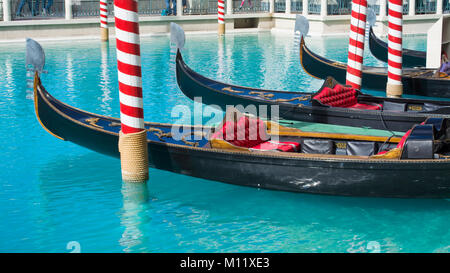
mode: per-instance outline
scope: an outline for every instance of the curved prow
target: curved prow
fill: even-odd
[[[369,34],[369,47],[371,52],[374,57],[383,62],[387,62],[387,47],[388,47],[387,43],[377,38],[374,32],[372,27],[370,27]]]
[[[185,42],[185,33],[181,26],[178,25],[178,24],[171,22],[170,27],[170,39],[171,43],[175,44],[178,49],[179,50],[183,49]]]
[[[35,72],[41,73],[44,71],[43,69],[45,65],[45,54],[43,49],[41,45],[36,41],[30,38],[26,38],[26,65],[28,70]]]
[[[306,37],[309,31],[309,22],[307,18],[299,14],[297,14],[295,23],[294,32],[295,34],[300,33],[300,34],[302,37]]]
[[[59,139],[64,140],[64,138],[58,135],[51,130],[45,125],[49,122],[46,120],[42,122],[40,115],[40,106],[43,96],[39,96],[38,94],[45,93],[45,91],[41,84],[41,82],[39,74],[44,72],[43,68],[45,64],[45,53],[41,45],[36,41],[30,38],[26,38],[26,65],[28,71],[33,71],[34,73],[33,92],[34,90],[34,104],[36,117],[41,126],[51,135]],[[46,97],[50,97],[47,93]]]
[[[341,62],[331,61],[321,56],[316,54],[309,49],[306,45],[304,38],[302,37],[300,44],[300,48],[299,52],[300,58],[300,62],[303,69],[307,74],[315,78],[320,79],[325,79],[329,76],[332,76],[340,82],[345,82],[346,68],[346,64]]]

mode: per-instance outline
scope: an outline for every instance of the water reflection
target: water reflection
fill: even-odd
[[[15,92],[16,86],[14,82],[13,73],[13,68],[11,58],[7,58],[5,61],[5,75],[5,81],[6,93],[5,95],[10,98],[12,98]]]
[[[223,78],[223,77],[225,74],[224,62],[225,58],[224,49],[225,41],[225,37],[221,36],[219,36],[218,39],[218,44],[217,53],[218,51],[217,57],[218,65],[217,76],[215,76],[219,79]]]
[[[66,66],[67,84],[67,91],[74,91],[74,75],[73,60],[72,53],[70,52],[68,52],[66,56]]]
[[[121,221],[121,225],[125,228],[119,242],[121,246],[126,248],[122,251],[129,252],[144,251],[146,250],[141,248],[146,246],[144,245],[145,233],[145,227],[148,223],[150,219],[148,213],[148,205],[149,197],[147,183],[131,183],[123,182],[121,191],[123,198],[123,205],[120,217]],[[140,245],[141,249],[137,249],[135,248]]]
[[[109,112],[111,111],[111,107],[110,105],[112,100],[111,93],[111,89],[110,85],[111,85],[109,77],[109,66],[108,62],[109,50],[109,43],[102,43],[101,46],[101,61],[100,88],[102,92],[101,97],[101,106],[100,106],[105,112]]]

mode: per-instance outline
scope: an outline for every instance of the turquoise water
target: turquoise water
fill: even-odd
[[[255,189],[231,185],[150,169],[150,179],[147,185],[124,184],[121,180],[119,160],[107,157],[53,137],[42,129],[35,118],[31,90],[27,88],[24,58],[24,44],[0,45],[0,141],[1,145],[0,178],[0,252],[70,252],[69,242],[79,242],[81,252],[350,252],[368,252],[378,249],[382,252],[450,252],[450,202],[446,200],[417,200],[358,198],[308,195]],[[309,78],[299,67],[298,55],[293,48],[293,38],[287,35],[253,34],[228,35],[220,45],[215,35],[188,35],[183,57],[190,66],[206,76],[235,84],[281,90],[313,91],[321,85],[321,81]],[[119,116],[119,108],[114,43],[105,48],[95,41],[71,42],[42,42],[46,52],[48,74],[43,75],[43,82],[47,89],[59,99],[76,107],[105,115]],[[170,115],[173,106],[184,105],[193,110],[193,103],[178,90],[171,68],[168,37],[149,37],[142,39],[145,116],[147,121],[172,122],[178,119]],[[308,41],[309,47],[319,53],[339,61],[346,61],[346,37],[310,37]],[[424,50],[425,46],[424,37],[406,37],[405,47]],[[384,65],[374,59],[366,49],[367,65]],[[223,57],[221,63],[216,58],[218,49]]]

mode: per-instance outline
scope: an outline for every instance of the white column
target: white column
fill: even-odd
[[[272,13],[272,15],[275,11],[275,7],[274,9],[275,4],[275,0],[269,0],[269,13]]]
[[[379,3],[380,7],[380,11],[379,15],[381,19],[384,19],[387,15],[387,10],[386,8],[387,4],[387,0],[380,0]]]
[[[291,14],[291,0],[286,0],[285,3],[285,13],[287,14]]]
[[[68,20],[73,19],[72,8],[72,0],[65,0],[65,19]]]
[[[233,0],[226,0],[226,15],[232,15],[233,13]]]
[[[320,13],[321,17],[326,17],[327,15],[327,0],[321,0],[321,9]]]
[[[416,0],[409,0],[409,6],[408,15],[411,16],[415,15],[415,8]]]
[[[443,14],[443,0],[437,0],[436,3],[437,7],[436,5],[436,14]]]
[[[3,21],[11,21],[11,14],[10,1],[12,0],[3,0]]]
[[[302,12],[303,16],[309,15],[308,14],[308,12],[309,0],[303,0],[302,7]]]
[[[177,16],[183,16],[183,9],[182,0],[176,0],[176,10]]]

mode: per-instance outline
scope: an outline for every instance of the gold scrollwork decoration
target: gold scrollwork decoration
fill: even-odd
[[[232,89],[232,87],[226,87],[222,88],[222,91],[225,91],[233,93],[244,93],[243,91],[235,90]]]
[[[278,102],[290,102],[298,100],[299,102],[304,101],[310,100],[311,96],[309,95],[305,95],[305,96],[290,98],[292,99],[277,99],[273,101]]]
[[[119,122],[111,122],[109,125],[109,127],[116,127],[121,126],[121,123]]]
[[[333,62],[332,65],[343,67],[346,67],[347,65],[343,63],[339,62]]]
[[[104,128],[96,123],[101,119],[99,118],[88,118],[84,120],[86,121],[85,122],[92,126],[99,128]]]
[[[166,141],[162,138],[164,137],[168,138],[172,138],[172,133],[164,133],[161,129],[152,127],[150,127],[150,128],[146,130],[151,133],[152,133],[157,136],[159,140],[164,142]]]
[[[165,133],[160,129],[158,128],[150,127],[147,131],[152,133],[157,136],[159,140],[164,142],[166,141],[162,138],[173,138],[173,136],[171,132]],[[203,137],[204,137],[204,133],[203,132],[193,131],[191,132],[186,134],[181,137],[181,141],[187,145],[193,146],[194,147],[198,147],[198,142],[186,140],[186,137],[194,135],[200,135]]]
[[[264,99],[268,100],[276,95],[274,95],[274,94],[266,92],[256,91],[252,91],[248,93],[251,95],[256,95],[261,98]]]

